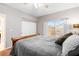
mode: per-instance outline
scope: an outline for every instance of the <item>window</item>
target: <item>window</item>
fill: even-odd
[[[64,20],[50,20],[52,21],[48,21],[48,35],[50,36],[54,36],[58,37],[64,33],[64,30],[65,24]]]
[[[36,23],[34,22],[23,21],[22,24],[22,35],[26,35],[35,34],[36,32]]]

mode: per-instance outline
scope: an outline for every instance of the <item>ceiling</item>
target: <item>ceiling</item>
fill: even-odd
[[[72,8],[77,7],[79,6],[79,4],[75,3],[44,3],[45,6],[42,6],[38,8],[35,8],[34,4],[32,3],[6,3],[7,5],[17,9],[26,13],[33,16],[37,17],[46,15],[57,12],[61,11]]]

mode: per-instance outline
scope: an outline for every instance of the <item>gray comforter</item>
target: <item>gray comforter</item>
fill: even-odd
[[[38,36],[26,39],[22,40],[20,40],[17,42],[16,43],[13,48],[11,52],[11,55],[16,56],[54,56],[61,55],[61,46],[60,46],[55,43],[55,39],[53,38],[52,38],[45,36],[39,35],[41,36]]]

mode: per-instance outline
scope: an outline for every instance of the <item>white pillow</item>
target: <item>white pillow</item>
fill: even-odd
[[[62,46],[62,54],[61,55],[63,56],[68,55],[68,52],[75,49],[77,46],[78,44],[79,46],[79,36],[77,35],[71,35],[70,37],[65,40]]]

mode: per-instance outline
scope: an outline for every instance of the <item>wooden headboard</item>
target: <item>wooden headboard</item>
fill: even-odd
[[[13,37],[11,38],[12,42],[13,47],[15,43],[19,40],[32,37],[39,35],[40,34],[30,34],[32,35],[21,36]]]

